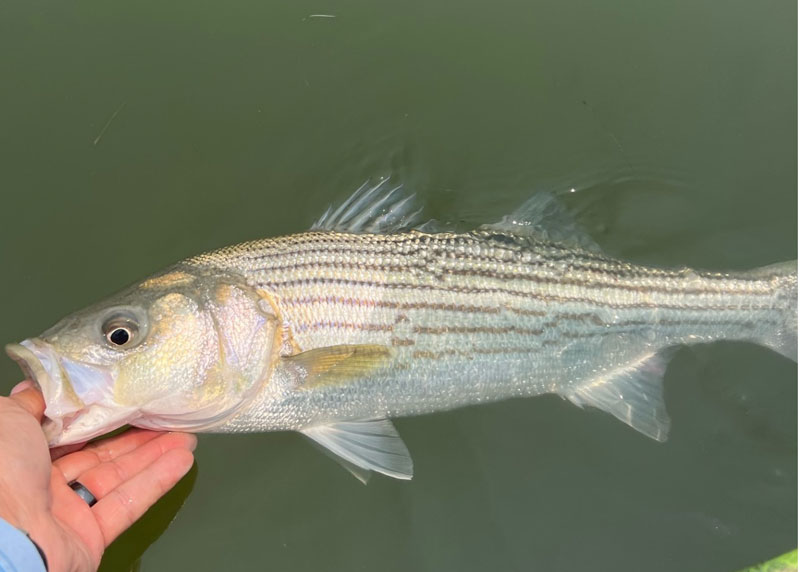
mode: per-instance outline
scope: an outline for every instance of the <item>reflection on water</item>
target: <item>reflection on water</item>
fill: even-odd
[[[0,342],[16,341],[47,328],[60,317],[188,255],[243,240],[300,231],[365,180],[390,174],[418,193],[428,216],[466,228],[507,215],[537,190],[557,191],[606,252],[659,266],[741,269],[796,258],[796,7],[794,3],[543,0],[363,2],[207,2],[63,3],[41,0],[0,4],[0,126],[4,222],[0,227],[2,321]],[[295,434],[201,436],[195,472],[108,551],[103,570],[123,570],[142,555],[141,570],[498,570],[734,570],[795,547],[797,531],[797,365],[762,349],[742,344],[721,344],[680,351],[668,369],[664,388],[674,428],[666,445],[654,443],[600,412],[579,409],[555,397],[518,400],[398,421],[397,427],[415,458],[416,478],[408,484],[375,477],[366,488]],[[0,390],[20,379],[15,364],[0,360]]]

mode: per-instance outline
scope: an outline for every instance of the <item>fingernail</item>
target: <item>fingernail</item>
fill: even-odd
[[[25,380],[15,385],[11,390],[10,395],[14,395],[23,391],[34,387],[33,382],[29,380]]]

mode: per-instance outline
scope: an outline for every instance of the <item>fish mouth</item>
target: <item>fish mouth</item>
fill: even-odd
[[[7,353],[21,368],[26,378],[34,382],[38,389],[43,392],[43,386],[49,386],[53,383],[50,374],[44,366],[44,362],[36,356],[34,352],[21,344],[8,344],[5,348]]]
[[[110,395],[112,386],[110,374],[101,368],[85,364],[58,356],[51,346],[36,337],[17,344],[8,344],[5,349],[8,355],[16,361],[26,376],[34,382],[42,392],[46,406],[42,426],[50,447],[81,442],[102,435],[127,423],[133,417],[131,409],[114,406]]]

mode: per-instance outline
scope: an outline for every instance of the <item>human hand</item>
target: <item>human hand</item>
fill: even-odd
[[[134,429],[76,450],[74,445],[50,452],[40,426],[44,408],[42,394],[27,381],[14,388],[10,397],[0,397],[0,516],[12,525],[26,532],[41,547],[47,558],[50,572],[95,571],[106,547],[184,476],[192,466],[196,437],[185,433],[163,433]],[[68,486],[72,481],[80,481],[98,500],[92,508]]]

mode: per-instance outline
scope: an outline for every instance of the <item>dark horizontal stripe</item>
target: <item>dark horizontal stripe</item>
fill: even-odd
[[[310,330],[325,329],[344,329],[364,331],[392,331],[394,325],[365,323],[336,321],[323,320],[311,323],[300,323],[293,325],[299,333],[305,332]]]
[[[684,326],[738,326],[750,329],[756,328],[757,324],[748,320],[727,319],[705,320],[668,319],[643,320],[603,321],[596,313],[587,312],[583,313],[556,313],[551,320],[544,323],[541,328],[526,328],[518,326],[478,326],[446,325],[433,327],[429,326],[415,326],[412,333],[433,335],[444,334],[515,334],[539,336],[550,330],[558,328],[564,320],[571,321],[584,321],[600,327],[616,329],[633,327]],[[295,323],[298,332],[320,329],[348,329],[364,331],[393,331],[393,325],[383,324],[333,321],[328,320],[311,323]],[[567,332],[562,335],[568,337],[586,337],[608,334],[608,329],[595,332]],[[392,338],[391,342],[393,346],[415,345],[415,340],[406,338]],[[762,324],[778,325],[778,320],[763,318]],[[429,304],[425,305],[435,309],[441,309],[446,305]],[[382,302],[390,307],[411,306]],[[458,306],[450,305],[453,309]]]
[[[588,320],[604,329],[582,332],[569,331],[557,333],[560,338],[579,339],[622,333],[623,328],[656,328],[660,326],[737,326],[750,329],[756,328],[757,324],[746,320],[667,320],[662,319],[654,321],[636,320],[628,320],[617,322],[605,322],[594,320]],[[473,334],[494,334],[501,335],[512,334],[540,336],[557,327],[558,323],[549,322],[542,328],[526,328],[515,326],[446,326],[429,327],[423,326],[414,327],[413,333],[418,335]],[[318,321],[311,323],[300,323],[293,325],[299,333],[322,329],[339,329],[365,331],[394,331],[394,325],[384,324],[332,321]],[[415,345],[416,341],[412,339],[392,337],[391,342],[394,347]],[[556,340],[546,340],[542,345],[552,345]],[[777,320],[763,320],[768,324],[778,324]],[[575,319],[574,315],[569,319]]]
[[[544,333],[544,329],[534,329],[515,326],[496,327],[488,326],[462,326],[455,325],[451,326],[428,327],[420,326],[413,328],[413,333],[421,335],[464,334],[514,334],[538,336]],[[362,322],[349,322],[326,320],[309,323],[299,323],[295,324],[297,331],[302,333],[310,330],[325,329],[345,329],[365,331],[390,331],[394,330],[394,325]],[[412,345],[414,341],[396,338],[392,340],[393,345]]]
[[[421,302],[393,302],[385,300],[374,300],[335,296],[306,296],[306,297],[281,298],[281,304],[288,306],[323,304],[335,304],[358,307],[370,307],[401,310],[424,310],[466,313],[498,314],[504,310],[518,315],[543,317],[547,315],[545,311],[517,308],[507,306],[497,307],[456,304]]]
[[[552,278],[527,274],[504,273],[495,271],[468,269],[461,270],[455,269],[446,269],[447,274],[459,276],[490,278],[503,281],[520,280],[537,284],[552,285],[574,286],[595,289],[599,288],[606,289],[627,291],[641,293],[656,293],[670,295],[674,294],[683,295],[704,295],[708,294],[731,295],[737,295],[754,294],[746,289],[724,289],[717,286],[706,288],[694,288],[682,287],[670,288],[666,286],[646,285],[638,285],[615,282],[588,280],[582,280],[564,277]],[[770,290],[765,290],[762,294],[768,294]],[[607,274],[604,270],[601,274]]]
[[[644,328],[650,329],[654,329],[665,326],[679,326],[684,327],[699,326],[703,326],[711,328],[717,328],[721,326],[734,326],[749,329],[753,329],[757,326],[753,321],[725,320],[716,320],[712,321],[704,320],[658,320],[654,321],[634,320],[629,320],[616,323],[606,323],[607,329],[580,332],[570,331],[561,332],[557,334],[559,337],[571,339],[579,339],[590,338],[607,335],[630,333],[636,333],[640,331]],[[777,324],[777,321],[771,320],[765,320],[765,323]],[[627,327],[630,331],[624,332]]]
[[[556,328],[561,325],[561,320],[580,321],[586,321],[598,326],[609,327],[650,326],[685,326],[708,325],[737,325],[749,328],[756,328],[756,323],[747,320],[725,319],[695,320],[658,318],[651,320],[632,320],[612,321],[608,322],[604,321],[595,313],[588,312],[577,314],[556,314],[551,321],[546,322],[542,325],[544,329],[552,328]],[[778,323],[777,320],[772,320],[768,318],[764,318],[761,323]]]
[[[609,325],[593,312],[587,312],[585,313],[558,313],[553,316],[551,321],[546,322],[543,326],[545,328],[553,328],[559,326],[562,320],[575,321],[582,321],[589,322],[596,325],[602,326]]]
[[[516,346],[518,347],[492,348],[473,348],[466,350],[453,348],[435,351],[427,350],[415,350],[412,354],[412,358],[419,359],[424,359],[437,360],[449,357],[454,357],[471,358],[477,355],[493,355],[516,354],[529,354],[541,352],[541,348]]]
[[[500,326],[496,327],[488,326],[449,326],[445,325],[434,327],[420,326],[414,327],[413,332],[417,334],[428,334],[432,335],[447,334],[505,334],[540,335],[544,333],[544,329],[538,329],[526,328],[515,326]]]

